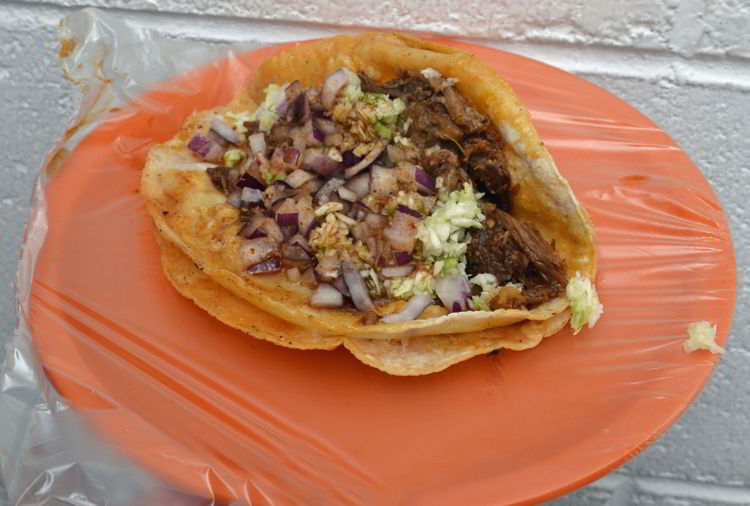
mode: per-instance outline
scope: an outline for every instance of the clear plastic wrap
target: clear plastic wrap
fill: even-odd
[[[718,342],[725,345],[735,304],[736,265],[728,223],[712,189],[686,155],[658,127],[622,101],[579,78],[531,60],[477,46],[455,44],[477,53],[505,76],[528,107],[546,145],[596,223],[600,269],[597,284],[606,312],[596,328],[573,336],[567,328],[531,350],[478,357],[431,376],[394,378],[360,364],[343,351],[293,351],[255,340],[218,323],[172,289],[163,276],[149,218],[137,193],[140,171],[149,147],[172,136],[190,113],[226,102],[243,87],[259,62],[277,48],[224,47],[164,39],[148,31],[132,29],[110,16],[88,9],[68,16],[62,23],[63,70],[83,88],[82,110],[39,176],[18,276],[19,327],[9,342],[0,395],[0,467],[12,504],[42,503],[51,498],[72,504],[470,504],[532,502],[549,499],[589,482],[629,459],[668,428],[699,392],[719,358],[705,351],[687,354],[681,349],[690,323],[704,319],[718,325]]]

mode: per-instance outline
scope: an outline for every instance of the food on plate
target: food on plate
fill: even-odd
[[[716,343],[716,334],[717,326],[707,321],[700,321],[692,324],[688,327],[688,337],[683,343],[683,347],[686,353],[691,353],[698,350],[707,350],[714,354],[722,354],[726,351]]]
[[[193,114],[173,140],[152,148],[143,174],[142,189],[160,236],[178,248],[223,295],[246,303],[319,336],[344,336],[362,344],[416,336],[429,340],[533,326],[567,319],[571,308],[575,330],[594,323],[602,311],[592,282],[596,272],[594,230],[589,217],[556,167],[533,127],[528,114],[503,79],[473,55],[449,47],[395,34],[365,34],[332,38],[283,50],[261,65],[252,84],[227,106]],[[236,320],[224,317],[225,323],[241,329]]]
[[[210,279],[176,246],[162,237],[156,236],[161,249],[161,261],[165,275],[178,292],[195,303],[213,317],[256,338],[289,348],[308,350],[331,350],[339,346],[345,347],[356,358],[366,364],[392,375],[410,376],[434,373],[478,355],[482,355],[502,348],[519,351],[535,347],[546,337],[560,331],[568,321],[569,309],[543,321],[526,321],[507,326],[477,332],[403,338],[390,340],[353,338],[321,335],[316,332],[279,318],[261,310],[242,298],[238,297]]]

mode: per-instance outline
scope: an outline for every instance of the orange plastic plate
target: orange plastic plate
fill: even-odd
[[[667,429],[698,394],[718,359],[706,351],[688,355],[681,349],[689,323],[705,319],[718,324],[718,342],[725,343],[735,303],[735,258],[727,221],[711,187],[691,161],[662,130],[626,103],[580,78],[529,59],[479,46],[453,43],[478,54],[507,78],[529,110],[543,140],[596,224],[600,259],[598,285],[605,312],[597,326],[574,337],[567,328],[532,350],[477,357],[437,374],[413,378],[392,377],[359,363],[344,351],[292,351],[256,340],[219,323],[174,291],[163,276],[149,218],[138,192],[141,170],[149,147],[171,137],[190,113],[227,102],[275,48],[234,56],[196,70],[150,92],[98,128],[79,145],[47,185],[49,232],[38,262],[32,293],[33,337],[52,383],[122,452],[193,493],[228,502],[238,498],[257,504],[331,504],[335,503],[432,505],[523,503],[549,499],[586,484],[629,459]]]

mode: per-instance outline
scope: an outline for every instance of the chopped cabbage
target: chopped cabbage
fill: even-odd
[[[715,342],[717,325],[712,325],[706,321],[700,321],[690,325],[688,329],[688,339],[683,343],[683,347],[686,353],[690,353],[700,349],[704,349],[710,351],[715,354],[718,353],[724,354],[725,350]]]
[[[589,328],[592,328],[598,320],[603,312],[603,307],[599,300],[596,289],[588,278],[577,272],[575,277],[571,278],[566,289],[566,295],[569,301],[571,308],[571,325],[576,335],[587,323]]]
[[[246,133],[247,131],[244,125],[245,122],[253,120],[254,114],[247,111],[240,112],[227,112],[225,115],[226,118],[230,119],[233,126],[239,133]]]
[[[243,158],[243,151],[236,149],[230,149],[224,154],[223,158],[226,166],[231,167],[233,166]]]
[[[384,285],[389,296],[396,298],[409,299],[420,292],[425,292],[430,294],[434,293],[436,282],[435,277],[430,273],[422,271],[418,271],[410,276],[385,280]]]
[[[420,223],[417,233],[417,239],[421,242],[423,254],[434,262],[443,261],[442,269],[446,274],[450,274],[450,265],[459,266],[465,264],[465,255],[469,237],[467,232],[468,228],[481,228],[485,218],[480,209],[478,202],[483,194],[474,192],[470,183],[464,183],[464,188],[460,190],[455,190],[446,195],[442,195],[434,211]]]
[[[471,309],[475,310],[490,311],[490,306],[489,304],[492,297],[498,288],[497,279],[493,274],[483,273],[474,276],[469,279],[469,283],[482,287],[482,293],[471,297],[468,302]]]
[[[281,117],[276,112],[277,107],[286,99],[286,95],[285,91],[288,83],[281,85],[271,84],[264,89],[265,97],[264,101],[252,115],[251,120],[259,120],[259,130],[266,132],[270,131],[274,124]]]
[[[393,134],[391,128],[378,121],[373,124],[374,129],[379,136],[386,139],[391,139]]]

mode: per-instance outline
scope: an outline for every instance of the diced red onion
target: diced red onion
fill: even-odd
[[[243,203],[255,204],[263,201],[263,192],[260,190],[246,187],[242,189],[241,198]]]
[[[345,200],[352,202],[356,201],[358,197],[356,193],[350,189],[345,186],[340,186],[337,191],[340,197]]]
[[[338,188],[344,185],[345,181],[341,179],[335,178],[330,178],[323,186],[315,195],[315,199],[320,205],[325,204],[331,201],[331,197],[337,192]]]
[[[316,266],[316,273],[325,281],[332,281],[340,275],[340,263],[336,256],[331,256],[325,255],[320,258]]]
[[[237,181],[237,186],[241,188],[248,188],[255,189],[263,191],[266,188],[264,184],[251,175],[246,173]]]
[[[312,119],[308,119],[304,124],[301,130],[303,137],[306,146],[317,146],[323,143],[325,139],[325,134],[313,123]]]
[[[354,266],[351,261],[344,261],[342,264],[342,270],[345,282],[350,292],[352,300],[356,308],[362,312],[374,311],[374,307],[364,280],[357,269]]]
[[[287,112],[287,118],[294,122],[304,122],[310,117],[310,107],[307,95],[306,93],[300,93],[294,101]]]
[[[290,238],[288,242],[291,245],[298,246],[304,250],[310,255],[314,253],[313,249],[310,247],[306,239],[300,234],[297,234]]]
[[[358,156],[354,154],[352,150],[347,150],[342,153],[342,164],[344,168],[349,168],[360,162],[364,158]]]
[[[301,84],[299,80],[296,80],[291,83],[285,88],[285,95],[288,100],[293,101],[299,96],[302,92]]]
[[[276,108],[275,112],[281,116],[285,116],[290,105],[290,102],[286,97]]]
[[[371,150],[361,161],[345,170],[345,176],[347,179],[351,178],[372,164],[384,150],[385,144],[380,142],[376,147]]]
[[[292,140],[292,144],[293,148],[297,150],[301,153],[303,153],[307,145],[306,138],[306,132],[300,127],[295,127],[290,130],[290,136]]]
[[[406,206],[399,204],[397,207],[397,211],[401,213],[404,213],[412,216],[416,218],[420,218],[422,217],[421,213]]]
[[[407,264],[413,260],[412,254],[405,251],[393,251],[394,259],[398,265],[402,265]]]
[[[462,311],[466,310],[468,297],[471,293],[471,289],[468,280],[464,274],[455,274],[451,276],[441,276],[436,281],[435,291],[445,307],[456,313],[456,304],[458,304],[458,311]]]
[[[252,216],[248,222],[244,224],[242,228],[239,230],[238,235],[244,237],[249,238],[253,238],[255,233],[264,222],[268,218],[261,216]],[[268,234],[264,234],[264,236]]]
[[[341,292],[345,297],[350,297],[351,295],[347,286],[344,279],[343,275],[339,274],[339,276],[331,282],[331,285]]]
[[[324,283],[320,283],[310,296],[310,304],[315,307],[326,308],[331,308],[342,307],[344,302],[342,293],[332,286]]]
[[[322,106],[320,98],[320,93],[317,88],[311,87],[304,92],[307,98],[310,107],[310,111],[322,111]]]
[[[282,253],[283,257],[290,260],[299,261],[305,261],[310,259],[311,255],[300,246],[297,244],[284,244],[281,248]]]
[[[274,219],[266,217],[260,227],[269,237],[277,243],[281,243],[284,239],[284,235],[281,229]]]
[[[316,225],[314,211],[312,204],[312,198],[308,195],[304,195],[297,200],[298,224],[298,229],[300,233],[306,236],[314,227]]]
[[[240,208],[242,204],[242,191],[236,190],[230,194],[227,198],[227,203],[232,206],[236,208]]]
[[[262,132],[258,132],[249,136],[248,140],[252,151],[256,154],[261,153],[265,153],[266,149],[266,143],[264,134]]]
[[[222,160],[224,150],[222,148],[218,143],[199,133],[196,133],[189,142],[187,147],[194,153],[207,161],[218,162]]]
[[[398,189],[398,178],[396,170],[384,167],[375,164],[371,169],[370,191],[373,196],[380,197],[387,197]]]
[[[286,270],[286,273],[289,280],[290,281],[294,283],[299,282],[301,279],[301,273],[299,269],[300,268],[294,267]]]
[[[295,167],[299,165],[301,158],[300,151],[292,147],[284,146],[283,151],[283,156],[282,158],[284,163]]]
[[[436,183],[434,178],[421,168],[417,167],[415,169],[415,179],[418,184],[418,190],[421,190],[420,193],[434,194],[436,190]]]
[[[403,265],[388,267],[383,267],[380,272],[384,277],[388,278],[403,277],[408,276],[415,270],[415,266],[412,264],[406,264],[408,265]]]
[[[301,280],[303,285],[310,287],[314,287],[317,283],[317,280],[314,269],[312,266],[304,270],[302,274],[302,278]]]
[[[369,173],[365,172],[359,174],[348,180],[346,186],[356,194],[358,198],[362,198],[366,196],[369,192],[370,186],[370,177]]]
[[[383,233],[394,249],[410,252],[412,251],[416,240],[417,226],[419,219],[409,214],[401,212],[396,212],[390,225],[384,229]]]
[[[277,252],[277,243],[272,239],[267,237],[248,240],[241,248],[241,254],[248,266],[253,266],[266,259]]]
[[[369,228],[365,222],[360,222],[355,225],[351,228],[351,233],[355,240],[365,241],[370,234]]]
[[[302,192],[308,194],[314,194],[321,189],[324,184],[323,180],[321,178],[315,177],[301,186],[299,189]]]
[[[315,175],[301,169],[297,169],[291,173],[283,180],[293,188],[298,188],[307,182],[315,177]]]
[[[339,171],[341,167],[339,162],[330,158],[319,149],[315,148],[307,148],[304,153],[303,158],[303,166],[305,169],[312,170],[326,177],[330,177]]]
[[[282,202],[276,210],[275,219],[279,226],[280,226],[285,237],[289,238],[297,232],[298,220],[298,213],[296,203],[291,197]]]
[[[266,260],[255,265],[247,269],[247,272],[251,274],[259,274],[277,272],[282,270],[281,261],[279,256],[272,256]]]
[[[238,145],[242,142],[240,134],[220,119],[213,119],[211,125],[211,130],[226,141],[233,144]]]
[[[371,227],[377,229],[384,228],[388,224],[388,220],[387,216],[376,213],[369,213],[365,218],[365,222]]]
[[[325,136],[331,135],[337,131],[337,127],[335,122],[329,119],[325,118],[321,116],[314,116],[313,121],[314,129],[320,132]]]
[[[264,191],[264,195],[267,208],[271,208],[283,199],[295,196],[298,192],[286,183],[282,181],[276,181]]]
[[[389,314],[381,318],[382,323],[395,323],[415,320],[423,313],[425,309],[431,305],[433,301],[432,296],[424,292],[420,292],[411,298],[401,312]]]
[[[263,230],[259,229],[256,229],[248,238],[252,239],[264,237],[268,237],[268,233],[267,235]]]
[[[343,88],[349,84],[347,75],[343,69],[339,69],[328,76],[324,81],[320,96],[320,100],[322,105],[326,110],[330,110],[333,106],[336,98],[338,94]]]
[[[223,147],[227,147],[230,143],[223,138],[217,133],[212,130],[209,130],[206,135],[207,137],[217,143],[221,146]]]
[[[276,220],[280,227],[285,227],[292,226],[297,227],[298,213],[276,213]]]

